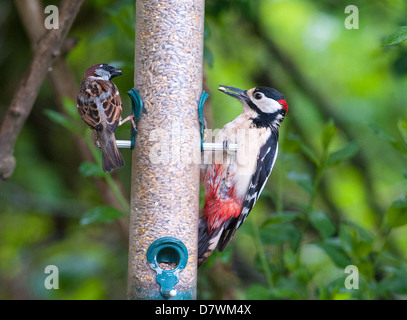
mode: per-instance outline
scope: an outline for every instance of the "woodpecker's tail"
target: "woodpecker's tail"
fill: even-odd
[[[99,132],[99,136],[102,153],[102,167],[105,172],[112,172],[114,169],[124,167],[124,160],[117,147],[114,133],[107,130],[103,130],[103,132]]]
[[[223,230],[223,227],[221,227],[210,234],[208,230],[207,224],[204,218],[201,218],[199,222],[198,231],[198,267],[207,260],[212,253],[216,248]]]

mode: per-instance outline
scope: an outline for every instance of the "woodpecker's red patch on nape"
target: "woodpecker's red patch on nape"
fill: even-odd
[[[286,101],[287,100],[282,99],[277,101],[277,102],[281,104],[283,107],[283,108],[285,111],[286,113],[288,110],[288,105]]]
[[[209,234],[211,234],[220,227],[227,221],[232,218],[236,218],[241,214],[243,200],[236,196],[235,187],[228,188],[223,185],[225,184],[224,167],[220,164],[210,166],[207,172],[204,180],[206,185],[204,185],[206,192],[204,209],[204,218],[207,224]]]

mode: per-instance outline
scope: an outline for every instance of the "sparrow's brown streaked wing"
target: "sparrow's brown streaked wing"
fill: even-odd
[[[79,113],[84,122],[93,129],[97,129],[100,124],[101,120],[96,103],[92,99],[85,101],[81,100],[83,99],[78,98],[77,101],[77,105]]]
[[[122,104],[120,95],[118,90],[116,86],[113,82],[109,82],[103,81],[102,84],[102,88],[107,85],[111,86],[109,92],[113,93],[104,99],[106,100],[101,100],[103,107],[103,109],[106,119],[107,128],[112,132],[114,132],[120,121],[122,112]]]
[[[80,115],[84,122],[93,129],[97,129],[100,127],[101,119],[97,105],[97,99],[99,99],[98,94],[97,96],[98,91],[98,87],[96,81],[86,79],[82,81],[81,88],[80,92],[77,99],[77,107]]]
[[[78,97],[77,102],[78,110],[84,122],[94,129],[101,130],[101,126],[105,126],[109,131],[114,132],[120,121],[122,108],[121,107],[121,100],[117,88],[113,82],[100,80],[91,80],[87,79],[82,82],[81,91]]]

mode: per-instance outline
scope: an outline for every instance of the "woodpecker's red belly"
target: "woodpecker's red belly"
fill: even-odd
[[[218,164],[212,166],[207,170],[205,178],[205,186],[206,192],[204,210],[204,218],[207,223],[209,234],[210,234],[224,224],[229,219],[238,217],[241,213],[243,200],[237,197],[234,186],[228,187],[226,182],[230,177],[225,176],[225,166]]]

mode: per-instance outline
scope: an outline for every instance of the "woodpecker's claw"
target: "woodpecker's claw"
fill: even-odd
[[[227,140],[223,141],[223,149],[224,151],[228,151],[229,147],[229,144]]]
[[[233,143],[231,143],[227,140],[226,140],[224,141],[223,142],[223,148],[224,152],[225,152],[229,155],[230,155],[234,156],[236,151],[236,149],[232,149],[232,147]]]
[[[203,141],[205,141],[207,136],[207,122],[205,118],[202,120],[204,121],[204,125],[202,126],[204,126],[203,137]]]

